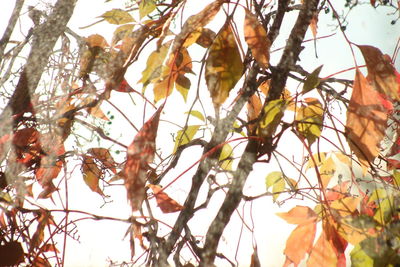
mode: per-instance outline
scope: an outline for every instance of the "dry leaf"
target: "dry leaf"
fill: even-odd
[[[181,205],[171,198],[165,192],[161,191],[162,189],[160,186],[156,185],[149,184],[149,187],[153,190],[158,206],[164,214],[165,213],[171,213],[179,211],[183,209]]]
[[[134,138],[133,142],[129,145],[127,153],[127,160],[123,170],[122,171],[122,175],[125,181],[125,186],[127,190],[127,196],[133,211],[139,210],[145,197],[145,186],[147,178],[147,172],[149,168],[148,164],[153,161],[156,147],[155,143],[160,115],[163,105],[156,112],[143,126]]]
[[[269,51],[271,43],[267,36],[267,33],[262,25],[257,18],[257,16],[252,13],[247,9],[245,9],[246,12],[244,24],[244,34],[245,40],[251,50],[252,54],[261,67],[265,68],[269,68],[269,57],[270,59]]]
[[[364,76],[357,69],[354,81],[353,92],[350,101],[347,113],[346,132],[349,145],[352,150],[356,155],[362,164],[366,167],[379,155],[379,146],[384,136],[387,125],[387,111],[383,106],[379,100],[378,94]]]
[[[362,53],[366,63],[368,71],[367,79],[371,82],[372,86],[379,92],[389,97],[393,100],[400,100],[399,90],[400,92],[400,83],[397,81],[395,69],[388,58],[377,48],[372,46],[362,46],[358,46]]]
[[[103,175],[101,170],[97,165],[95,162],[93,157],[89,156],[84,156],[83,159],[82,166],[83,178],[88,187],[94,192],[98,193],[102,196],[104,196],[104,194],[100,188],[99,185],[99,181],[102,176]]]
[[[224,103],[228,96],[230,91],[232,90],[242,75],[243,71],[243,66],[239,51],[231,26],[227,23],[220,31],[210,48],[209,54],[206,60],[206,67],[205,74],[207,86],[210,92],[213,103],[216,110]]]

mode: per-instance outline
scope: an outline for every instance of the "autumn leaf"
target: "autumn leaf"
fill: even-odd
[[[200,126],[201,125],[190,125],[181,130],[180,129],[177,133],[175,140],[175,144],[173,152],[174,153],[176,152],[179,146],[184,145],[188,143],[192,140],[194,136],[197,132]]]
[[[301,224],[296,227],[292,232],[286,242],[286,246],[284,252],[286,256],[286,260],[284,266],[289,266],[292,262],[296,267],[300,262],[304,258],[306,253],[311,254],[314,239],[316,230],[316,222],[311,222],[309,223]]]
[[[264,108],[264,112],[263,116],[259,122],[258,133],[259,136],[267,138],[272,136],[275,132],[281,121],[287,106],[287,100],[277,99],[276,100],[272,100],[267,103]]]
[[[269,57],[270,59],[269,51],[271,43],[267,36],[267,32],[257,18],[257,16],[252,13],[248,9],[244,9],[246,13],[244,23],[244,34],[245,40],[249,47],[254,57],[261,67],[265,68],[269,68]]]
[[[324,65],[322,65],[317,68],[311,73],[307,76],[303,86],[303,93],[306,93],[310,91],[318,86],[320,82],[319,74],[323,66]]]
[[[307,224],[311,222],[313,222],[317,220],[317,215],[313,210],[306,206],[300,206],[298,205],[290,210],[289,212],[276,213],[276,216],[277,215],[283,219],[288,223],[293,224],[299,224],[299,225],[303,224]]]
[[[87,152],[92,155],[95,159],[99,160],[104,166],[105,167],[112,171],[115,175],[116,173],[116,168],[115,168],[117,165],[113,158],[108,149],[104,148],[90,148]]]
[[[118,24],[116,25],[124,24],[132,22],[134,22],[134,20],[133,18],[128,12],[121,9],[114,9],[110,10],[101,15],[100,17],[105,19],[105,20],[111,24]]]
[[[206,67],[205,74],[207,86],[210,92],[213,104],[217,111],[227,98],[230,92],[234,87],[242,75],[243,71],[243,66],[238,47],[237,46],[233,32],[229,23],[227,23],[220,31],[210,48],[209,54],[206,60]]]
[[[248,122],[252,121],[258,118],[262,108],[262,104],[259,96],[255,94],[253,94],[249,99],[247,105],[247,110],[248,110],[247,114]],[[252,133],[256,126],[257,126],[254,122],[248,125],[250,133]]]
[[[271,187],[272,187],[273,199],[274,203],[276,201],[280,194],[285,188],[285,181],[281,172],[276,171],[268,174],[265,180],[267,190]]]
[[[359,45],[358,47],[361,51],[365,60],[367,66],[368,72],[367,79],[376,90],[382,94],[389,97],[393,100],[400,101],[400,84],[397,80],[396,73],[395,69],[391,63],[389,58],[383,55],[381,51],[377,48],[372,46]]]
[[[156,4],[155,0],[141,0],[139,6],[139,11],[140,19],[141,19],[149,14],[156,9]]]
[[[94,192],[98,193],[102,196],[104,196],[104,192],[100,189],[99,185],[99,181],[102,176],[103,175],[101,170],[97,165],[95,162],[93,157],[84,155],[86,156],[83,157],[82,166],[83,178],[88,187]]]
[[[227,0],[215,0],[204,8],[204,9],[195,15],[193,15],[187,19],[182,28],[180,33],[175,37],[171,50],[171,54],[175,54],[182,47],[186,40],[194,31],[198,30],[207,25],[215,16],[218,12],[223,3]]]
[[[216,33],[210,29],[206,28],[202,28],[200,36],[196,39],[196,43],[201,46],[205,48],[209,48],[212,44],[216,36]]]
[[[161,106],[156,112],[143,126],[139,132],[138,132],[133,141],[129,146],[127,152],[127,160],[122,172],[122,174],[127,192],[128,201],[130,202],[132,210],[133,211],[139,210],[145,197],[145,186],[147,178],[148,165],[153,161],[155,152],[155,141],[157,134],[158,125],[160,116],[163,106]]]
[[[172,42],[168,42],[164,44],[159,48],[159,49],[152,52],[148,57],[145,70],[143,70],[142,74],[142,78],[138,81],[142,83],[144,88],[150,83],[154,81],[160,77],[161,75],[161,71],[163,63],[167,55],[170,46]]]
[[[366,167],[378,156],[380,143],[385,135],[385,131],[387,126],[387,110],[383,107],[379,101],[378,94],[360,71],[357,70],[354,82],[353,90],[348,109],[347,114],[346,130],[347,138],[350,147],[362,164]]]
[[[131,34],[134,28],[134,25],[132,24],[127,24],[119,26],[115,31],[114,31],[112,40],[111,45],[113,47],[121,40],[130,35],[128,34]]]
[[[315,12],[312,17],[311,21],[310,22],[310,28],[313,35],[313,36],[315,40],[317,36],[318,22],[318,12]]]
[[[302,106],[297,110],[296,117],[297,123],[296,127],[301,136],[307,140],[310,145],[316,141],[316,139],[320,137],[323,126],[323,122],[324,112],[322,105],[317,98],[306,98],[305,101],[306,104],[302,104]]]
[[[0,244],[0,266],[17,266],[24,261],[24,250],[21,243],[16,241],[12,241],[8,242],[2,242],[2,244]]]
[[[158,207],[160,208],[163,213],[171,213],[179,211],[183,209],[181,205],[171,198],[164,192],[163,192],[161,187],[157,185],[155,185],[149,184],[149,187],[153,190],[157,203]]]
[[[334,249],[333,249],[332,245],[327,238],[325,232],[321,233],[321,234],[312,250],[307,262],[307,267],[320,267],[322,262],[325,266],[337,266],[338,259]]]

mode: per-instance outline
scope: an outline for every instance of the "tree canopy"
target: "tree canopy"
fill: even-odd
[[[400,47],[400,34],[395,27],[400,14],[398,2],[387,0],[364,2],[347,0],[339,5],[328,0],[275,1],[255,0],[212,0],[202,3],[192,0],[130,0],[123,3],[107,0],[102,5],[110,8],[94,17],[91,24],[74,29],[69,23],[80,4],[77,0],[40,1],[32,7],[23,0],[16,0],[0,42],[0,123],[0,266],[67,266],[68,243],[79,243],[80,222],[118,222],[125,230],[131,253],[130,263],[110,259],[109,266],[236,266],[246,264],[253,267],[266,265],[273,260],[261,256],[260,243],[275,241],[261,238],[258,226],[264,223],[257,214],[265,212],[256,203],[273,203],[282,209],[275,215],[284,224],[293,224],[282,253],[286,256],[282,266],[397,266],[400,262],[400,130],[399,125],[400,75],[395,67]],[[389,55],[380,48],[367,43],[356,43],[346,29],[351,25],[350,14],[363,4],[384,14],[383,27],[392,27],[398,41],[392,44],[393,54]],[[122,194],[129,207],[124,218],[94,213],[78,206],[95,194],[97,205],[108,206]],[[335,60],[316,63],[327,54],[350,57],[352,64],[345,67]],[[328,43],[339,35],[344,49],[339,49]],[[246,261],[238,255],[243,251],[251,251]],[[76,190],[78,183],[91,191]],[[85,35],[78,33],[83,28],[91,34]]]

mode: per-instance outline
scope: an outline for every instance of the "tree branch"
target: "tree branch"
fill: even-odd
[[[253,167],[253,164],[256,162],[259,144],[259,140],[250,139],[242,156],[236,171],[234,173],[232,183],[218,212],[215,218],[208,229],[201,260],[200,266],[212,266],[216,255],[219,241],[226,226],[229,222],[234,211],[238,206],[242,198],[242,190],[247,178]],[[317,8],[318,4],[318,0],[306,0],[298,16],[296,23],[293,28],[277,69],[273,74],[271,83],[272,87],[265,103],[271,100],[279,98],[284,88],[291,67],[297,62],[301,49],[301,45],[313,14]]]

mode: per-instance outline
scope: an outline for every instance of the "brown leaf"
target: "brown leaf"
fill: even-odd
[[[149,168],[148,164],[153,161],[156,147],[155,143],[160,115],[163,105],[156,112],[143,126],[134,138],[133,142],[129,145],[127,153],[127,160],[122,173],[127,191],[127,196],[133,211],[139,210],[145,197],[145,186],[147,178],[147,172]]]
[[[388,57],[382,54],[382,52],[378,48],[371,46],[367,46],[361,45],[357,47],[361,50],[367,66],[368,72],[367,78],[371,83],[374,88],[379,92],[389,97],[393,100],[400,100],[399,90],[400,92],[400,84],[396,79],[396,72]]]
[[[293,208],[288,212],[276,213],[276,214],[287,222],[291,224],[300,224],[298,225],[304,224],[308,224],[317,220],[317,215],[313,210],[306,206],[297,206]]]
[[[209,54],[206,60],[205,75],[207,86],[211,96],[215,109],[218,110],[228,97],[230,92],[234,87],[242,75],[243,71],[243,65],[233,31],[229,23],[226,23],[220,31],[210,48]]]
[[[108,149],[104,148],[92,148],[87,151],[87,152],[92,155],[104,165],[104,167],[108,168],[109,169],[115,174],[117,173],[115,168],[117,164],[116,163],[113,158]]]
[[[310,26],[314,39],[317,37],[317,31],[318,25],[317,27],[318,21],[318,14],[319,13],[315,12],[310,22]]]
[[[300,224],[294,229],[291,234],[287,240],[286,245],[284,252],[286,256],[286,261],[285,265],[291,262],[296,266],[300,263],[300,261],[304,258],[306,253],[310,254],[312,247],[315,235],[316,229],[316,222],[310,222],[312,223]]]
[[[267,36],[267,32],[257,18],[257,16],[252,13],[247,9],[245,9],[246,12],[244,24],[244,36],[247,43],[254,57],[261,67],[265,68],[269,68],[269,60],[270,56],[269,51],[271,43]]]
[[[103,174],[101,170],[97,165],[95,162],[93,157],[84,155],[82,165],[83,178],[85,182],[92,191],[104,196],[104,194],[100,188],[99,185],[99,181]]]
[[[200,36],[197,38],[196,43],[201,46],[205,48],[206,48],[210,47],[214,40],[216,36],[216,33],[210,29],[206,28],[202,28],[202,30]]]
[[[0,266],[16,266],[24,261],[24,251],[22,246],[20,242],[14,241],[10,241],[12,242],[7,242],[0,245]]]
[[[247,117],[249,122],[253,120],[257,119],[260,113],[262,108],[262,104],[259,96],[255,94],[251,96],[247,104],[247,108],[248,112]],[[251,123],[253,124],[249,124],[249,128],[251,134],[258,124],[255,123]]]
[[[254,250],[253,255],[252,253],[250,267],[261,267],[261,264],[258,256],[257,247],[255,247]]]
[[[108,44],[104,37],[98,34],[95,34],[91,35],[84,39],[89,47],[97,47],[104,48],[108,46]]]
[[[379,145],[385,134],[385,130],[387,126],[387,110],[384,108],[379,100],[378,94],[364,76],[357,69],[354,81],[353,92],[350,101],[347,113],[346,132],[350,147],[364,166],[368,167],[370,162],[371,162],[376,158],[379,153]]]
[[[225,0],[215,0],[204,8],[202,11],[193,16],[189,17],[183,26],[181,32],[175,37],[174,42],[172,46],[171,54],[175,54],[180,49],[192,32],[198,30],[198,28],[203,27],[209,23],[215,16],[224,2],[228,2]]]
[[[149,187],[153,190],[158,206],[164,214],[165,213],[171,213],[179,211],[183,209],[181,205],[171,198],[165,192],[161,191],[162,189],[160,186],[156,185],[149,184]]]

